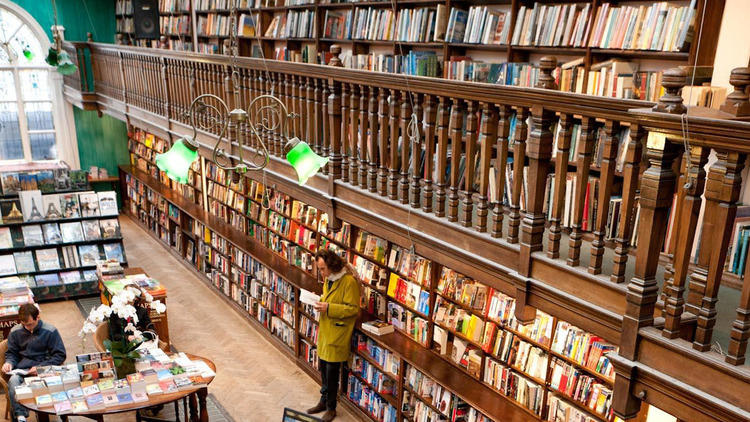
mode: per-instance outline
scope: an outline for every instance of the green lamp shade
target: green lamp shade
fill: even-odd
[[[300,141],[287,153],[286,158],[292,167],[296,170],[300,185],[304,185],[310,177],[317,173],[320,169],[328,163],[328,158],[321,157],[314,152],[306,142]]]
[[[73,64],[68,55],[64,50],[58,54],[58,59],[57,70],[60,74],[65,75],[69,75],[77,71],[77,68],[75,64]]]
[[[165,153],[156,155],[155,161],[158,168],[166,173],[169,178],[183,184],[188,182],[188,172],[191,165],[196,159],[198,154],[197,149],[187,144],[184,139],[180,139]]]
[[[32,61],[34,58],[34,53],[28,46],[23,49],[23,54],[25,58],[29,61]]]

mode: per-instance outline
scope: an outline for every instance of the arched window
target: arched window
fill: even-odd
[[[49,41],[39,25],[31,16],[16,5],[6,0],[0,0],[0,163],[43,161],[53,161],[71,158],[69,148],[60,148],[62,143],[70,143],[68,126],[61,93],[62,77],[44,62],[49,46]],[[77,156],[72,159],[77,163]]]

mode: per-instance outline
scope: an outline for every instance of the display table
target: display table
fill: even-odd
[[[154,396],[150,396],[148,401],[115,406],[97,410],[91,410],[79,413],[70,413],[62,415],[58,415],[63,422],[67,422],[69,417],[74,416],[79,416],[103,422],[105,415],[141,410],[154,406],[178,401],[189,396],[191,420],[197,420],[201,422],[208,422],[208,414],[206,401],[207,393],[207,387],[197,387],[194,388],[167,394],[162,394]],[[46,408],[40,409],[36,406],[34,399],[20,400],[19,403],[31,411],[36,412],[38,422],[49,422],[49,415],[56,415],[54,408]],[[185,353],[192,360],[201,360],[207,363],[212,370],[216,373],[216,368],[213,362],[208,359]],[[213,381],[213,377],[207,379],[208,385]],[[140,420],[140,415],[136,412],[136,420]]]
[[[150,318],[155,327],[156,332],[160,340],[170,345],[169,337],[168,320],[168,310],[161,314],[156,313],[154,310],[150,310]],[[110,299],[114,293],[108,289],[106,283],[99,280],[99,287],[102,304],[110,305]],[[167,293],[165,288],[160,285],[158,290],[146,289],[153,297],[155,300],[159,300],[166,305]],[[125,276],[130,276],[140,274],[146,274],[142,268],[138,267],[133,267],[124,269]]]

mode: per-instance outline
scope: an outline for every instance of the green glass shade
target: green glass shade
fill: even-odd
[[[45,62],[51,66],[56,67],[58,64],[59,54],[57,50],[53,47],[49,47],[48,54],[46,58],[45,57]]]
[[[77,71],[77,68],[75,64],[73,64],[66,52],[63,51],[58,54],[58,58],[57,71],[61,74],[65,75],[69,75]]]
[[[287,160],[297,173],[300,185],[304,185],[310,177],[317,173],[320,169],[328,163],[328,158],[321,157],[314,152],[306,142],[300,141],[285,155]]]
[[[34,55],[33,50],[32,52],[28,46],[27,47],[23,49],[23,54],[25,58],[29,61],[31,61],[34,59]]]
[[[169,178],[183,184],[188,182],[188,172],[191,165],[196,159],[198,154],[197,149],[192,146],[187,144],[185,139],[180,139],[165,153],[156,155],[155,161],[158,168],[166,173]]]

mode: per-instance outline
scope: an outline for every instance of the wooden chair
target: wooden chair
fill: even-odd
[[[8,375],[0,372],[0,386],[5,393],[6,399],[6,409],[4,417],[6,420],[11,418],[10,417],[11,406],[9,392],[9,387],[8,383],[9,379]],[[8,348],[7,339],[0,342],[0,368],[5,362],[5,354]]]

